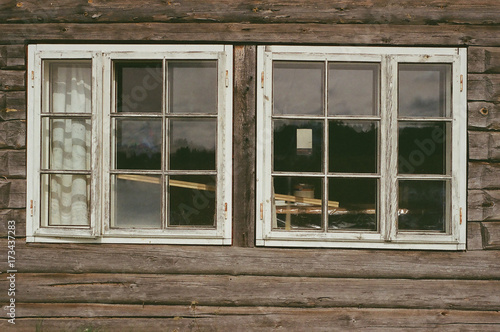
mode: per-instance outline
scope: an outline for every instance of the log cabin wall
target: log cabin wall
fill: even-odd
[[[51,2],[3,0],[0,4],[0,197],[1,272],[7,271],[7,220],[16,220],[16,326],[12,326],[3,313],[0,318],[1,330],[38,331],[210,331],[399,330],[467,330],[498,331],[500,327],[500,250],[500,214],[500,3],[495,0],[345,1],[202,1],[59,0]],[[454,47],[468,47],[468,120],[469,136],[467,252],[312,249],[254,248],[255,192],[255,130],[256,44],[287,44]],[[26,146],[26,75],[25,44],[39,42],[68,43],[227,43],[235,45],[234,116],[234,203],[233,218],[235,236],[231,247],[212,247],[152,245],[25,244]],[[8,282],[4,274],[0,281],[0,304],[8,304]]]

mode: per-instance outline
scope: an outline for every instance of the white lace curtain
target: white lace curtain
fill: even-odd
[[[51,118],[50,134],[50,170],[90,170],[91,134],[91,123],[90,118],[78,118],[74,117],[65,119]],[[67,63],[53,63],[51,67],[51,113],[84,113],[91,114],[91,64]],[[49,205],[50,211],[49,224],[54,225],[89,225],[88,213],[90,177],[86,175],[52,174],[50,181],[50,200]]]

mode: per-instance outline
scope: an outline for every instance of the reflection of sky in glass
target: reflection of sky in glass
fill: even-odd
[[[451,96],[451,85],[448,78],[451,74],[451,65],[445,64],[401,64],[399,71],[399,116],[430,116],[439,117],[448,116],[450,112],[448,108],[450,104],[449,99]]]
[[[330,115],[376,115],[378,112],[378,82],[379,64],[346,64],[336,63],[329,66],[328,89],[328,111]]]
[[[185,119],[181,120],[170,120],[171,140],[171,153],[173,153],[180,148],[187,146],[192,149],[205,150],[215,150],[216,124],[215,120],[210,119],[208,120],[198,120]]]
[[[324,63],[312,62],[274,62],[273,71],[273,88],[274,114],[314,115],[319,115],[323,113],[324,68]]]
[[[217,65],[216,61],[191,61],[189,62],[171,62],[168,66],[170,108],[170,112],[175,113],[217,113]]]

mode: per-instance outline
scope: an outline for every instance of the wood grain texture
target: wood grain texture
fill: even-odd
[[[24,208],[26,205],[26,180],[22,179],[10,179],[0,178],[0,208]]]
[[[0,238],[7,238],[8,230],[8,220],[15,220],[16,232],[15,230],[16,240],[25,237],[26,233],[26,213],[25,209],[0,209]]]
[[[481,229],[483,236],[483,245],[485,249],[500,249],[500,222],[483,222],[485,223],[481,223]]]
[[[389,3],[383,0],[369,0],[357,1],[339,0],[332,4],[329,0],[306,1],[293,0],[289,1],[267,0],[269,1],[213,0],[200,2],[195,0],[175,1],[149,1],[145,3],[128,0],[116,0],[111,3],[99,1],[77,0],[79,1],[61,0],[45,4],[34,0],[20,1],[4,1],[0,9],[0,22],[13,23],[66,22],[77,22],[84,23],[99,22],[103,23],[131,21],[140,22],[240,22],[265,23],[285,23],[290,22],[330,24],[335,23],[378,24],[428,24],[432,25],[443,24],[482,24],[486,25],[499,24],[500,20],[497,14],[499,9],[498,3],[492,0],[477,0],[472,3],[464,0],[448,1],[425,0],[415,1],[406,0]]]
[[[38,327],[40,331],[81,331],[90,327],[99,327],[104,331],[129,331],[132,327],[136,331],[156,331],[161,329],[165,331],[257,331],[309,331],[313,326],[315,331],[385,331],[390,330],[399,331],[403,328],[415,331],[428,331],[433,329],[441,331],[473,330],[494,331],[500,327],[500,312],[488,311],[484,312],[476,311],[424,309],[420,310],[406,309],[327,308],[316,308],[312,309],[298,308],[263,307],[211,307],[195,305],[189,306],[145,305],[72,304],[38,304],[28,303],[18,305],[16,309],[16,327],[32,331]],[[2,319],[0,327],[8,327]]]
[[[468,189],[500,189],[500,163],[476,162],[469,162],[468,167]]]
[[[493,103],[489,102],[468,102],[468,129],[485,130],[500,130],[500,104]]]
[[[253,247],[255,238],[255,198],[256,136],[255,100],[256,78],[256,45],[234,47],[234,84],[233,131],[233,214],[233,245],[247,247]]]
[[[0,90],[5,91],[17,91],[25,89],[25,71],[19,70],[0,70]]]
[[[500,47],[491,48],[471,47],[468,51],[468,73],[500,73]]]
[[[25,91],[9,91],[7,92],[0,92],[0,119],[4,121],[13,120],[22,120],[26,119],[26,95]]]
[[[0,177],[15,178],[26,178],[26,151],[22,150],[0,150]]]
[[[500,310],[500,280],[433,280],[387,279],[320,278],[298,277],[202,275],[156,275],[120,274],[40,274],[16,273],[16,302],[45,303],[49,301],[64,303],[107,303],[189,305],[195,301],[197,305],[216,306],[270,306],[293,307],[338,307],[438,309],[485,310]],[[1,289],[8,289],[8,282],[6,278],[0,281]],[[7,293],[0,294],[0,301],[4,302],[8,300]]]
[[[444,46],[465,46],[470,45],[495,46],[500,44],[500,25],[486,26],[471,25],[463,26],[452,25],[448,26],[426,25],[411,26],[407,25],[372,24],[272,24],[230,23],[186,23],[182,24],[170,23],[117,23],[101,24],[97,30],[94,23],[42,23],[40,24],[0,24],[0,44],[24,43],[27,39],[32,42],[51,41],[61,41],[68,42],[73,40],[90,41],[160,42],[165,43],[171,42],[268,43],[278,44],[287,43],[342,45],[361,45],[396,46],[400,45],[423,46],[435,45]]]
[[[469,161],[500,161],[500,132],[469,131],[468,140],[469,138]]]
[[[7,45],[0,47],[0,69],[25,69],[25,45]]]
[[[500,102],[500,74],[468,74],[468,101],[477,101]]]
[[[19,265],[23,272],[37,273],[106,273],[111,274],[128,273],[143,274],[252,275],[339,278],[388,278],[431,279],[500,279],[500,252],[492,251],[451,252],[383,250],[299,249],[219,247],[209,246],[130,245],[108,244],[93,245],[77,244],[53,244],[33,243],[25,244],[24,240],[19,239],[15,247]],[[6,261],[0,261],[0,268],[6,270]],[[6,247],[6,240],[0,240],[0,247]]]
[[[483,242],[481,228],[481,223],[479,222],[474,222],[471,221],[467,222],[467,250],[482,250],[483,248]]]
[[[4,148],[19,149],[26,147],[26,121],[19,121],[10,121],[0,122],[0,148]]]
[[[472,221],[491,221],[500,220],[500,190],[468,190],[468,216],[467,220]]]

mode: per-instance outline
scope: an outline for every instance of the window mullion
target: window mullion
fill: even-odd
[[[329,160],[328,155],[329,148],[328,145],[329,140],[328,133],[328,61],[325,61],[324,76],[324,101],[323,110],[324,114],[323,136],[324,140],[323,145],[324,149],[323,154],[323,171],[324,175],[323,179],[323,231],[326,232],[328,231],[329,207],[328,203],[329,199],[328,194],[328,172],[329,168],[328,161]]]
[[[381,233],[385,241],[391,241],[395,239],[398,216],[397,208],[397,74],[397,62],[394,56],[384,56],[383,59],[381,81],[381,122],[381,133],[382,141],[380,146],[381,170],[381,207],[380,219]]]

